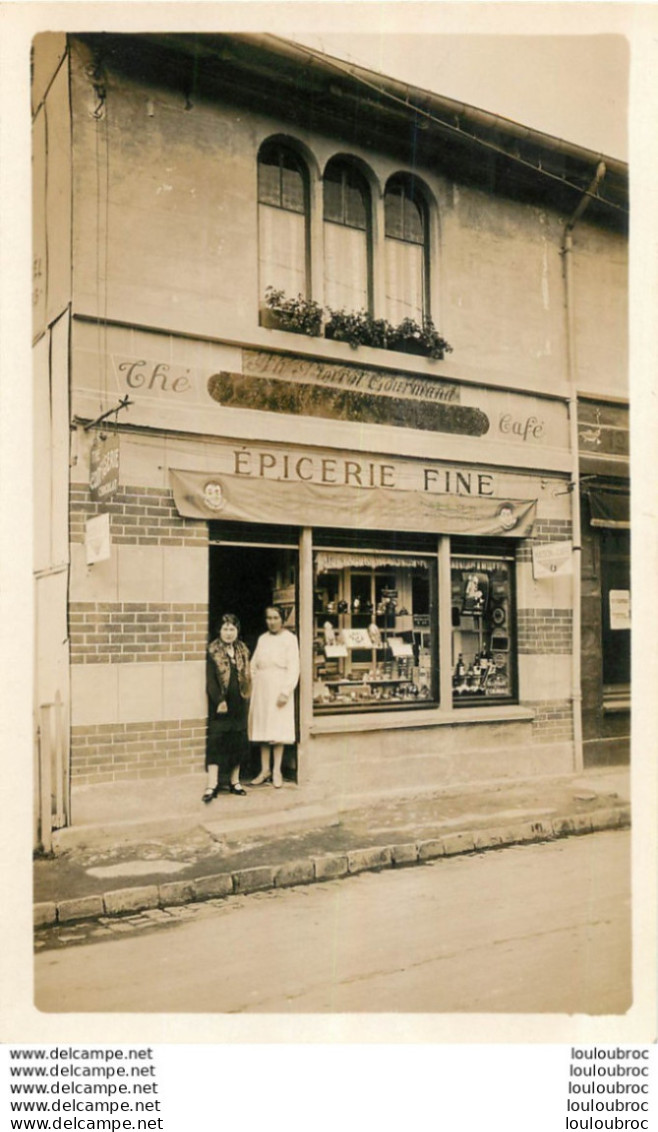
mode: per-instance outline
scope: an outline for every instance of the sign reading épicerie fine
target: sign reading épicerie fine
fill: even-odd
[[[90,451],[90,474],[89,483],[91,499],[97,502],[104,502],[112,498],[118,490],[119,478],[119,438],[117,433],[109,432],[97,434],[94,438]]]

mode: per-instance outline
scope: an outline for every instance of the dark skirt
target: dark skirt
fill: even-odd
[[[218,720],[209,720],[208,725],[206,752],[206,769],[212,765],[218,765],[220,775],[226,775],[241,764],[246,762],[250,749],[246,730],[226,730]]]
[[[214,715],[208,722],[206,752],[206,769],[212,765],[218,766],[220,778],[227,776],[236,768],[248,760],[250,748],[248,739],[247,726],[248,703],[240,694],[237,672],[231,664],[231,673],[226,695],[227,712]]]

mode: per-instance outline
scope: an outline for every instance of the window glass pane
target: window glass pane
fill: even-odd
[[[324,256],[325,288],[325,300],[327,305],[335,309],[345,309],[355,311],[368,308],[369,303],[368,290],[368,244],[366,232],[332,223],[325,223],[324,228],[325,239]]]
[[[346,183],[344,189],[344,199],[345,203],[344,222],[347,225],[365,230],[367,218],[366,209],[363,192],[359,185],[352,183]]]
[[[282,290],[291,298],[299,294],[306,295],[306,228],[304,215],[260,204],[259,211],[259,267],[260,293],[263,298],[268,285]]]
[[[326,177],[324,183],[323,191],[324,209],[324,219],[338,223],[342,223],[343,219],[342,202],[342,184],[340,180],[336,181]]]
[[[424,313],[424,249],[418,245],[405,243],[398,240],[385,239],[386,290],[386,317],[395,325],[409,317],[422,324]]]
[[[304,183],[302,175],[298,169],[282,168],[282,207],[295,211],[304,213],[305,209],[305,204]]]
[[[412,200],[407,198],[405,202],[404,229],[404,239],[413,242],[420,244],[424,243],[424,230],[421,210],[417,204]]]
[[[294,211],[302,212],[306,211],[303,170],[300,163],[294,154],[281,145],[267,145],[260,151],[258,162],[258,197],[260,203],[270,204]]]
[[[403,205],[402,197],[399,192],[391,191],[387,191],[385,198],[385,236],[393,238],[400,239],[404,239],[404,228]]]
[[[280,205],[281,201],[280,196],[280,171],[278,165],[266,164],[261,160],[259,160],[258,171],[258,192],[259,202],[274,205]]]
[[[515,692],[514,680],[515,662],[513,588],[513,561],[476,556],[451,558],[453,702],[455,706],[472,704],[487,700],[497,701],[513,699]]]
[[[314,607],[313,688],[314,710],[319,713],[406,708],[438,702],[438,680],[436,585],[436,559],[363,552],[319,551],[314,556]]]
[[[363,230],[367,229],[367,210],[368,190],[362,179],[356,171],[342,165],[338,164],[329,167],[324,177],[324,219]]]
[[[385,236],[400,239],[419,244],[423,244],[425,239],[423,218],[423,214],[420,204],[413,199],[413,191],[410,186],[400,185],[393,185],[387,190],[385,198]]]

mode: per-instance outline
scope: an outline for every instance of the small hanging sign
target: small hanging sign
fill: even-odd
[[[86,560],[87,566],[95,563],[109,559],[111,555],[111,547],[109,513],[104,512],[87,520],[85,527],[85,540]]]
[[[112,498],[117,492],[119,483],[119,436],[117,432],[96,433],[90,451],[90,476],[89,481],[91,500],[98,502],[105,502]]]
[[[536,580],[549,577],[572,574],[572,547],[569,541],[564,540],[556,543],[535,545],[532,549],[533,577]]]
[[[609,595],[610,630],[630,630],[631,626],[631,596],[629,590],[614,590],[610,589]]]

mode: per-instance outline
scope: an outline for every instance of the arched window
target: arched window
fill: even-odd
[[[328,164],[324,177],[324,295],[326,304],[335,309],[357,310],[370,308],[370,196],[367,183],[361,174],[344,160],[336,159]]]
[[[268,285],[284,291],[288,297],[308,296],[309,229],[308,218],[309,211],[308,174],[303,162],[291,148],[273,140],[265,143],[261,148],[258,159],[259,245],[259,274],[261,299]]]
[[[426,203],[411,177],[397,176],[389,181],[385,195],[385,253],[387,318],[396,325],[405,318],[412,318],[421,325],[425,317],[429,317],[428,284],[429,261],[428,252],[428,217]]]

